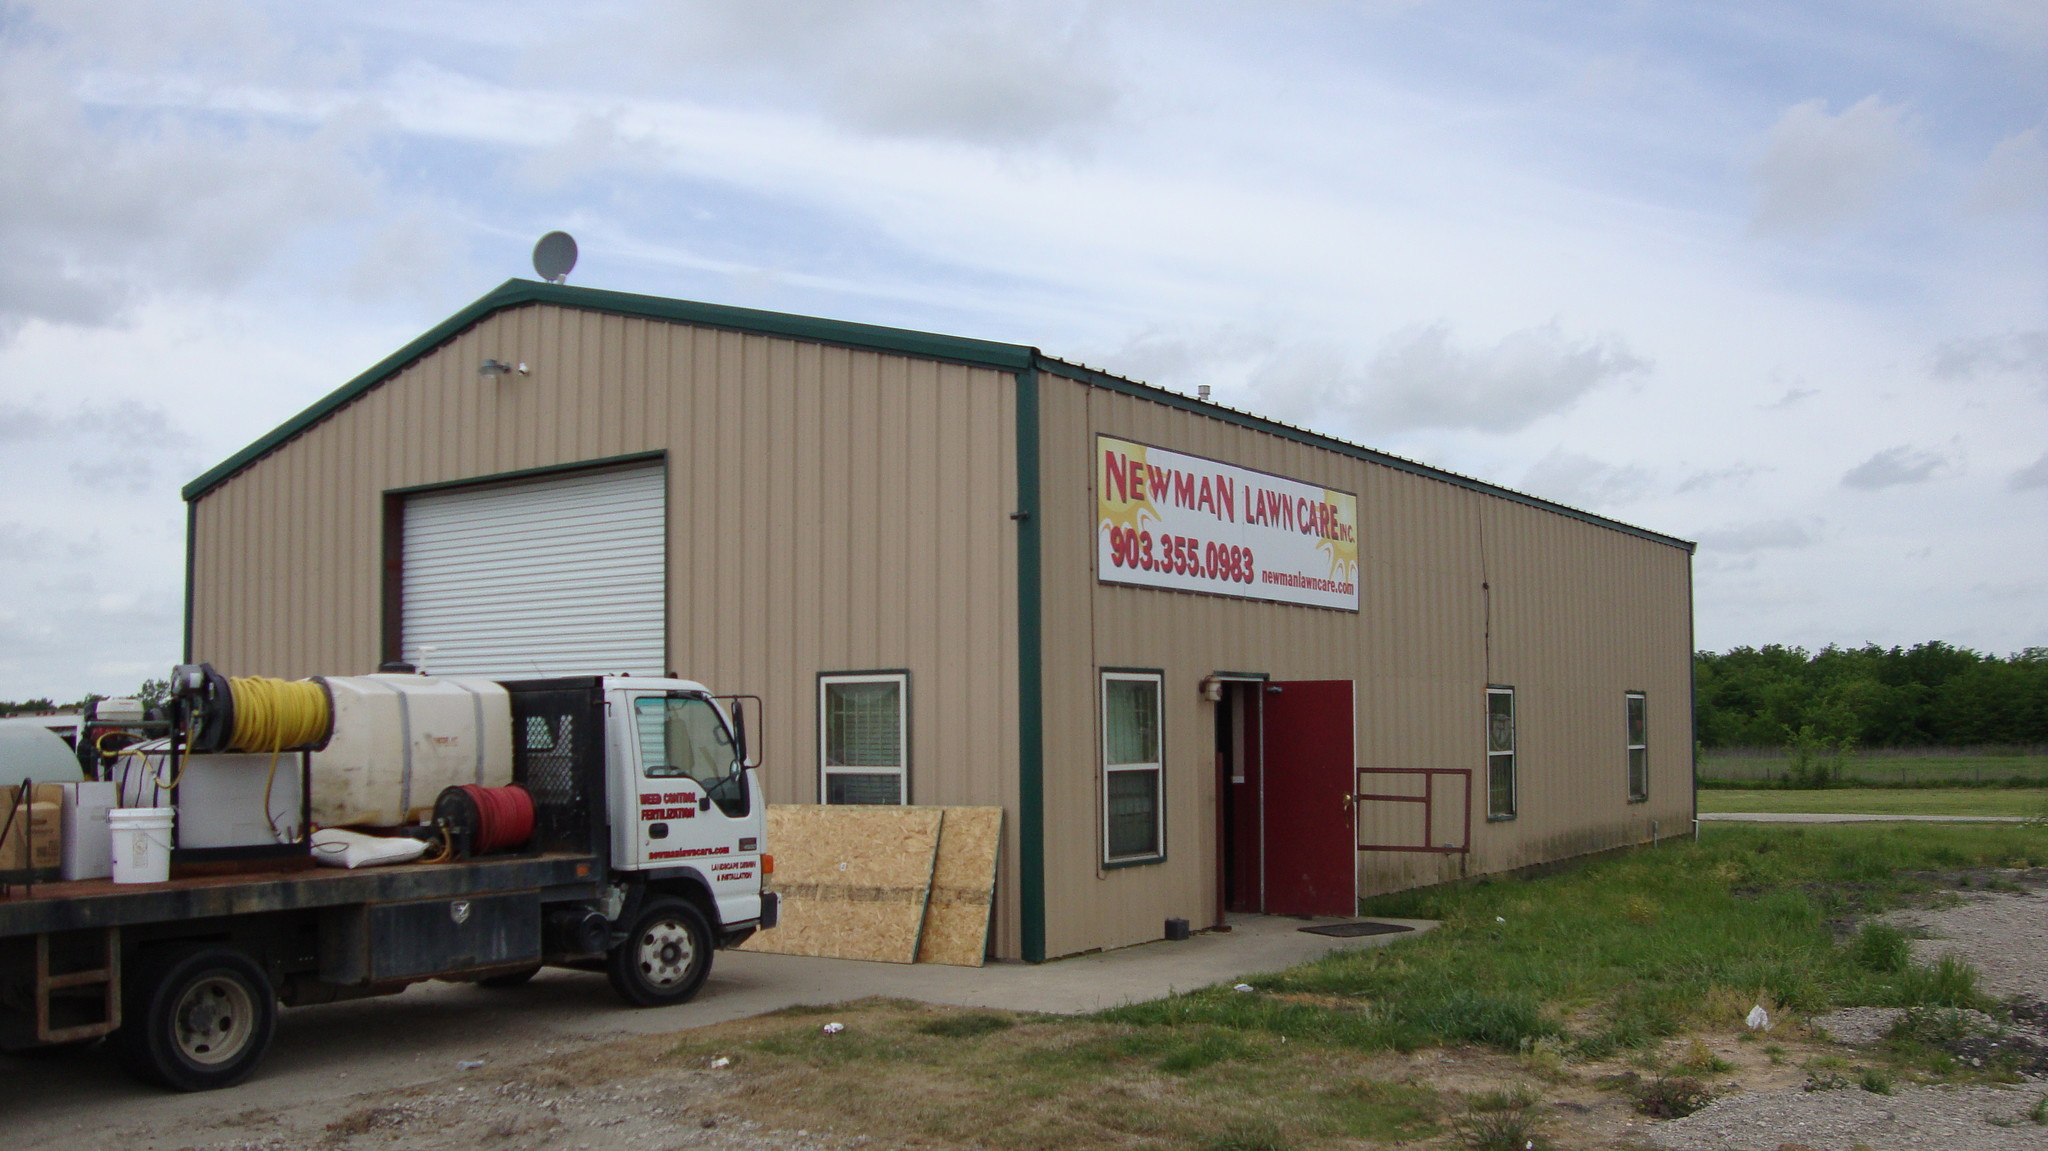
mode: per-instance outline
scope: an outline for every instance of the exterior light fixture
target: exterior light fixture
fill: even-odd
[[[479,376],[484,378],[509,376],[514,373],[523,376],[529,374],[528,364],[522,362],[515,365],[492,358],[483,360],[478,369]]]
[[[1220,702],[1223,697],[1223,681],[1214,675],[1208,675],[1201,680],[1199,686],[1202,697],[1211,702]]]

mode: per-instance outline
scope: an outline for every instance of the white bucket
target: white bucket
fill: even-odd
[[[160,883],[168,880],[174,809],[169,807],[123,808],[110,810],[107,817],[112,841],[112,878],[114,883]]]

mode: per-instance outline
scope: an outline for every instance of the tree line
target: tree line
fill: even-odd
[[[1704,747],[1777,746],[1822,740],[1836,747],[1888,748],[2048,744],[2048,647],[2033,647],[2003,658],[1933,640],[1910,647],[1825,647],[1817,652],[1780,645],[1735,647],[1724,653],[1701,651],[1695,655],[1697,736]]]
[[[1911,647],[1825,647],[1817,652],[1785,645],[1739,646],[1722,653],[1696,652],[1696,736],[1706,748],[1787,746],[1822,741],[1831,748],[1902,748],[1936,746],[2048,745],[2048,647],[2033,647],[2003,658],[1931,640]],[[47,698],[0,702],[0,717],[82,708],[94,696],[62,706]],[[161,705],[168,693],[168,682],[150,679],[134,693],[148,706]]]
[[[59,704],[46,696],[18,701],[10,700],[0,700],[0,718],[6,718],[26,715],[31,716],[73,710],[83,704]]]

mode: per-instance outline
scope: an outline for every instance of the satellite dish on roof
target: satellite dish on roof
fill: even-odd
[[[542,236],[534,248],[532,260],[535,270],[543,280],[555,283],[565,282],[567,275],[575,265],[578,253],[576,242],[567,232],[554,231]]]

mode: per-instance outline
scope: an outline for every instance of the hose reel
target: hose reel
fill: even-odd
[[[536,826],[536,810],[531,794],[522,786],[516,784],[500,787],[462,785],[445,788],[436,799],[431,820],[447,834],[452,857],[461,858],[524,850],[533,839]]]
[[[265,677],[225,677],[207,663],[177,666],[172,675],[172,715],[176,726],[186,733],[187,751],[194,754],[244,753],[321,750],[332,735],[333,706],[330,691],[320,679],[289,681]]]

